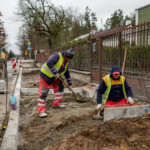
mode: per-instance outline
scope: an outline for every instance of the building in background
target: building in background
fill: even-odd
[[[150,21],[150,4],[146,5],[142,7],[138,8],[134,11],[136,11],[136,25],[146,22]]]
[[[5,76],[5,68],[6,70],[5,65],[6,67],[5,63],[6,65],[7,53],[5,49],[5,39],[6,41],[5,35],[4,26],[3,28],[4,22],[1,21],[1,18],[0,20],[0,80],[4,80]],[[2,16],[1,12],[0,11],[0,16]]]

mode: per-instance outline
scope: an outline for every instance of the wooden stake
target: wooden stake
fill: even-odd
[[[127,52],[127,47],[125,47],[124,58],[122,69],[122,76],[123,74],[125,65]]]

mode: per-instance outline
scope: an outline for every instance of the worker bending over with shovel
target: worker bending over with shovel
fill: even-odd
[[[105,76],[100,82],[97,92],[97,104],[96,108],[99,110],[102,110],[102,105],[108,106],[111,105],[117,106],[118,105],[123,105],[121,106],[128,104],[133,104],[134,102],[134,100],[132,98],[132,93],[131,89],[126,80],[124,76],[123,77],[120,68],[117,66],[113,66],[111,70],[111,73]]]
[[[48,94],[50,87],[52,86],[54,90],[54,99],[52,105],[53,108],[65,108],[65,105],[62,105],[61,102],[63,98],[63,93],[64,87],[63,83],[59,80],[60,76],[64,74],[67,80],[69,88],[69,90],[72,90],[72,82],[68,68],[68,60],[72,59],[74,56],[74,50],[72,47],[71,49],[58,53],[56,53],[50,57],[46,63],[45,63],[41,69],[40,75],[39,92],[38,102],[37,106],[40,118],[41,117],[45,117],[47,116],[46,109],[46,105],[45,107],[46,102],[46,98]]]

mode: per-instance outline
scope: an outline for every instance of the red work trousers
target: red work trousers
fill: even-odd
[[[113,106],[117,105],[115,106],[119,105],[120,106],[126,104],[126,105],[129,104],[127,100],[124,98],[123,99],[117,102],[107,100],[106,104],[104,105],[106,106],[115,105]]]
[[[48,84],[41,76],[39,86],[39,94],[37,108],[38,108],[38,112],[41,113],[46,111],[46,105],[45,107],[46,100],[50,87],[52,86],[54,90],[54,98],[52,106],[56,106],[60,105],[60,103],[62,100],[63,96],[63,92],[64,88],[63,84],[59,79],[57,80],[51,84]]]

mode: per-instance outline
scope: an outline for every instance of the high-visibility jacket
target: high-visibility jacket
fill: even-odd
[[[47,64],[47,61],[43,66],[41,70],[41,72],[51,78],[55,76],[54,75],[49,68]],[[58,72],[61,67],[64,61],[64,58],[61,53],[58,53],[60,57],[59,58],[58,62],[54,65],[57,70]],[[66,63],[65,68],[61,73],[58,74],[62,75],[66,72],[67,68],[67,64],[69,63]]]
[[[107,77],[107,88],[103,95],[102,96],[102,102],[104,105],[107,101],[111,88],[111,82],[110,75],[105,76]],[[127,99],[127,96],[124,84],[123,76],[121,75],[120,77],[122,82],[122,86],[123,92],[125,99]]]

